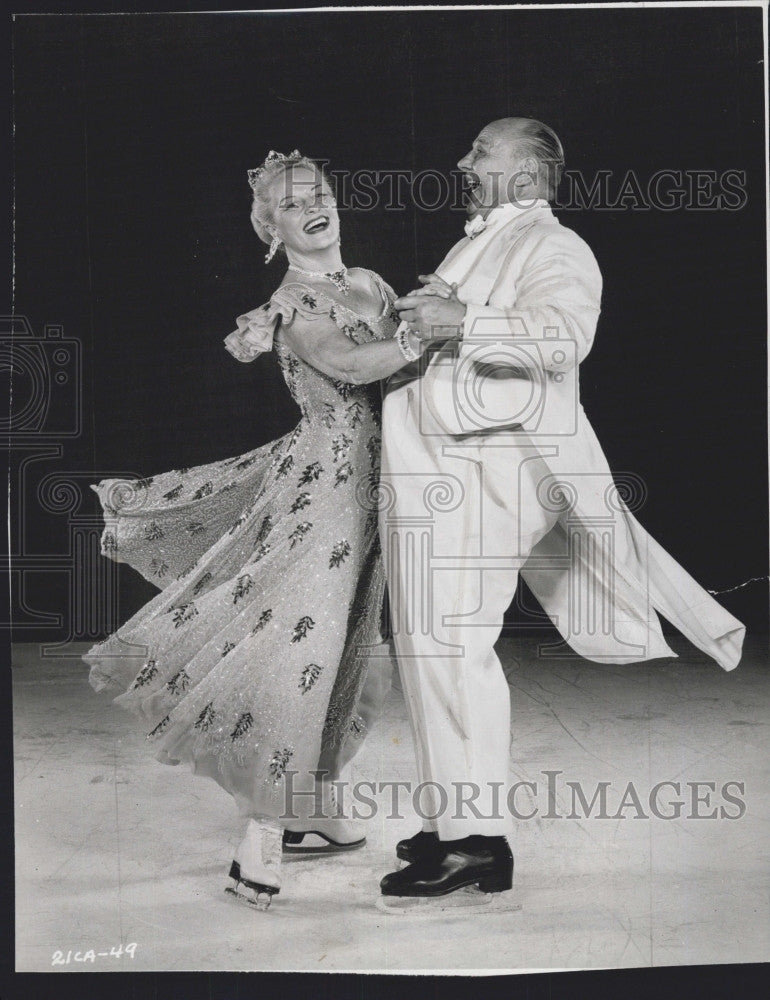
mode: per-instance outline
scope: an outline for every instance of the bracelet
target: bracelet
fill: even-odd
[[[400,352],[406,361],[411,362],[418,360],[420,356],[411,346],[408,339],[410,330],[406,327],[397,331],[395,339]]]

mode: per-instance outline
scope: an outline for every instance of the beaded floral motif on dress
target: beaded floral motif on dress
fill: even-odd
[[[362,728],[353,715],[366,661],[360,651],[377,636],[384,579],[377,553],[375,510],[362,510],[355,491],[360,475],[372,472],[378,455],[379,388],[339,384],[311,367],[278,342],[277,353],[286,383],[303,414],[294,431],[249,453],[195,468],[184,468],[137,482],[122,482],[99,498],[115,513],[101,539],[106,554],[148,553],[140,571],[164,590],[113,638],[116,648],[128,641],[148,642],[149,655],[119,701],[144,714],[151,709],[154,719],[144,732],[162,748],[188,730],[194,756],[208,753],[243,764],[258,757],[267,785],[279,783],[302,749],[302,727],[288,720],[314,713],[327,741],[335,745]],[[339,587],[358,580],[350,599],[347,639],[341,661],[329,662],[320,654],[327,636],[340,630],[327,625],[340,608]],[[372,324],[354,323],[335,309],[335,323],[357,343],[393,335],[394,322],[388,314]],[[287,725],[279,714],[265,718],[260,685],[270,682],[286,695]],[[285,571],[314,555],[319,579],[298,577],[299,588],[286,594]],[[282,658],[297,650],[293,679],[281,673]],[[94,649],[110,653],[111,639]],[[327,578],[330,599],[318,584]]]

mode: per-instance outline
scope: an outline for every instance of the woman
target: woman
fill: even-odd
[[[303,415],[293,432],[247,454],[193,469],[182,469],[137,482],[106,480],[95,487],[105,511],[104,555],[131,564],[162,591],[117,632],[86,655],[94,688],[117,683],[125,691],[115,701],[142,716],[162,762],[188,762],[195,773],[211,777],[230,793],[248,824],[229,874],[252,893],[243,896],[265,908],[280,888],[281,839],[297,842],[308,827],[308,795],[286,800],[289,790],[314,790],[312,771],[328,767],[331,779],[352,751],[349,734],[361,726],[353,713],[362,688],[366,646],[376,641],[384,586],[372,498],[376,491],[380,448],[378,381],[416,359],[424,348],[410,334],[395,336],[394,293],[375,273],[342,265],[337,207],[322,171],[296,151],[286,156],[271,151],[262,166],[248,172],[253,194],[251,221],[259,237],[270,244],[267,262],[283,247],[289,267],[271,301],[237,319],[237,330],[225,339],[226,347],[238,360],[249,361],[274,346],[287,384]],[[336,848],[361,846],[363,840],[347,821],[333,819],[311,824]],[[329,785],[316,789],[328,815]],[[287,809],[300,819],[280,819]]]

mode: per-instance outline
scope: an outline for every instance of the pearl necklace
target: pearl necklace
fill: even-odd
[[[331,272],[326,272],[314,271],[302,268],[292,263],[289,268],[301,274],[313,277],[322,277],[327,279],[338,288],[341,293],[347,295],[350,291],[350,284],[347,278],[348,269],[344,265],[338,270]]]

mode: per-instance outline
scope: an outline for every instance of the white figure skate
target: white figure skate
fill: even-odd
[[[275,822],[250,820],[248,824],[246,833],[238,848],[229,873],[235,882],[234,886],[226,888],[226,892],[239,900],[247,903],[262,911],[268,910],[272,901],[272,897],[280,892],[281,884],[281,829]]]

